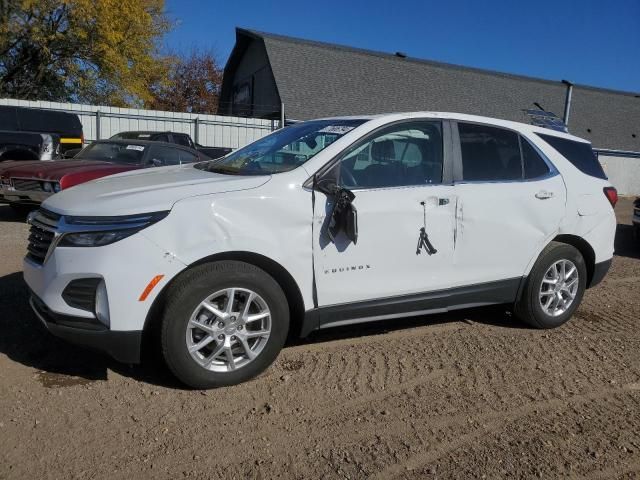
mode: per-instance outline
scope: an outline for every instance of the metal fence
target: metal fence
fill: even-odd
[[[0,105],[19,106],[76,113],[82,122],[85,142],[107,138],[119,132],[144,130],[155,131],[171,131],[189,134],[198,144],[213,147],[239,148],[269,133],[279,126],[279,121],[237,117],[160,111],[79,104],[42,101],[32,101],[8,99],[0,99]]]

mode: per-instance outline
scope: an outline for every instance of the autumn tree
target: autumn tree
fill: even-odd
[[[217,110],[223,70],[220,66],[214,54],[210,51],[199,51],[193,48],[188,54],[174,54],[170,56],[172,60],[166,77],[159,80],[151,89],[152,99],[147,104],[151,109],[209,114],[215,114]]]
[[[0,0],[0,96],[27,99],[86,102],[119,106],[141,106],[152,98],[149,87],[165,77],[171,61],[159,53],[159,42],[171,26],[164,12],[164,0]]]

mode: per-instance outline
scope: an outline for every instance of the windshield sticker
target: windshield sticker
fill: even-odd
[[[150,136],[150,134],[141,134],[137,136],[139,136],[139,138],[149,138]]]
[[[144,151],[144,146],[136,145],[127,145],[126,149],[129,150]]]
[[[320,130],[319,129],[319,133],[331,133],[341,135],[343,135],[347,133],[355,128],[354,126],[329,125]]]

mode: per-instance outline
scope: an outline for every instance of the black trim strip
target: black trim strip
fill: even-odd
[[[379,299],[360,302],[326,306],[312,309],[306,312],[302,327],[301,336],[306,336],[314,330],[342,325],[407,316],[444,312],[451,310],[480,306],[515,302],[523,277],[516,277],[511,279],[440,290],[430,292]]]

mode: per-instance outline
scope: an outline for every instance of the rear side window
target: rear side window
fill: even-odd
[[[512,131],[485,125],[458,123],[462,157],[463,181],[493,181],[516,180],[522,179],[522,167],[518,134]]]
[[[547,164],[540,155],[528,141],[521,137],[521,142],[524,170],[524,179],[533,179],[545,176],[550,172],[549,166]]]
[[[147,164],[154,166],[160,166],[179,165],[181,161],[180,155],[181,151],[179,149],[157,145],[153,145],[150,150]]]
[[[592,149],[590,144],[557,137],[549,135],[538,134],[541,138],[556,150],[577,168],[584,173],[591,176],[602,179],[607,179],[606,175]]]
[[[185,146],[190,147],[192,146],[189,141],[189,137],[185,135],[173,134],[173,137],[175,141],[175,143]]]

